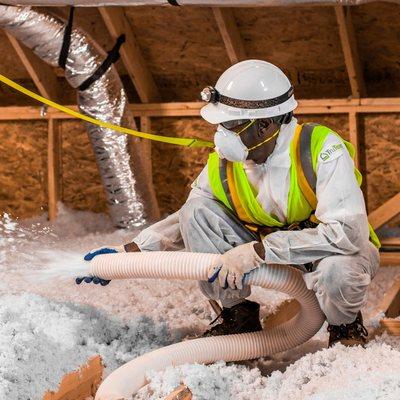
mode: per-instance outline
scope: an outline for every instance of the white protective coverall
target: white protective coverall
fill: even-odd
[[[316,216],[321,223],[315,228],[298,231],[277,231],[266,236],[263,241],[267,264],[280,264],[293,265],[301,268],[304,263],[313,263],[313,271],[303,274],[308,288],[314,290],[322,310],[330,324],[337,325],[350,323],[355,320],[357,313],[366,301],[367,289],[379,265],[379,252],[369,241],[369,232],[364,199],[354,174],[354,163],[345,146],[333,147],[341,142],[336,135],[332,134],[327,137],[322,150],[326,156],[318,158],[316,195],[318,200]],[[179,250],[202,252],[223,253],[235,246],[258,239],[223,205],[214,198],[209,185],[206,166],[192,185],[192,190],[186,202],[179,211],[142,231],[134,240],[142,251]],[[257,200],[266,212],[275,215],[282,221],[286,221],[291,162],[289,152],[290,143],[295,131],[297,121],[294,117],[288,125],[282,125],[274,150],[265,163],[259,165],[250,160],[245,162],[245,171],[251,183],[258,193]],[[216,283],[200,282],[200,288],[208,298],[219,299],[225,308],[239,303],[250,294],[250,287],[245,287],[241,290],[223,289]]]

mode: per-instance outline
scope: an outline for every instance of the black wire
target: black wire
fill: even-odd
[[[71,6],[69,15],[68,22],[65,28],[64,33],[62,45],[59,57],[58,64],[61,68],[65,69],[71,41],[71,37],[73,22],[75,6]]]

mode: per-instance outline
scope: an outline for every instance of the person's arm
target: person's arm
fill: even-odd
[[[106,246],[92,250],[84,256],[84,260],[90,261],[98,255],[105,254],[125,252],[152,251],[163,251],[167,250],[172,251],[183,250],[184,246],[179,225],[179,217],[178,211],[144,229],[134,238],[132,242],[117,246]],[[208,185],[207,166],[206,166],[192,185],[192,189],[187,199],[200,196],[212,197],[211,190]],[[81,276],[76,278],[76,283],[81,284],[82,282],[100,284],[104,286],[109,284],[110,280],[104,280],[95,276]]]
[[[125,250],[128,251],[163,251],[168,250],[173,251],[185,249],[182,239],[179,224],[179,219],[178,212],[175,213],[143,230],[140,234],[133,239],[133,242],[125,245]],[[211,189],[208,184],[208,179],[207,166],[205,166],[195,181],[191,184],[192,189],[188,197],[188,200],[194,197],[212,197]]]
[[[322,222],[315,228],[298,231],[280,231],[272,233],[265,237],[262,244],[256,244],[255,248],[258,254],[268,263],[291,264],[305,264],[335,254],[351,255],[356,253],[367,245],[369,236],[368,224],[363,195],[357,183],[354,173],[354,163],[344,145],[340,149],[330,153],[329,157],[319,157],[317,167],[317,196],[318,202],[315,216]],[[328,136],[321,153],[328,154],[327,150],[332,149],[333,145],[342,143],[334,134]]]
[[[181,250],[183,246],[182,238],[180,233],[178,212],[175,212],[164,219],[159,221],[144,229],[133,239],[132,243],[125,244],[126,251],[137,251],[137,249],[140,251],[163,251],[168,250],[172,251]]]

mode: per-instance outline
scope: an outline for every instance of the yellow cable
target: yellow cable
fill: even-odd
[[[38,101],[74,117],[99,126],[113,130],[118,132],[135,136],[151,140],[188,147],[214,147],[213,141],[211,142],[195,138],[176,138],[141,132],[102,121],[82,114],[45,98],[23,87],[11,80],[0,74],[0,81],[20,92]]]

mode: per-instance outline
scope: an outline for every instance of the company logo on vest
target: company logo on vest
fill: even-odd
[[[339,144],[333,144],[331,147],[324,151],[320,153],[320,156],[319,156],[322,161],[326,161],[335,159],[336,158],[341,154],[342,154],[342,151],[337,151],[339,150],[343,150],[343,144],[341,143]]]

